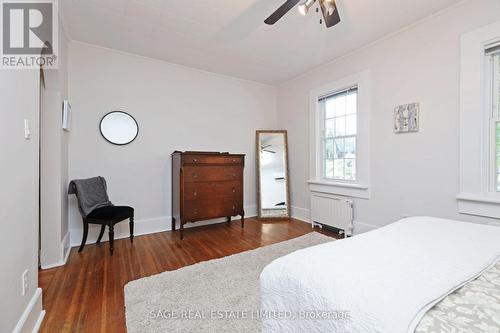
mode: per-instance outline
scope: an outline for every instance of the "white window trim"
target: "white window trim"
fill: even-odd
[[[490,124],[491,110],[487,99],[489,95],[487,80],[487,58],[485,54],[486,46],[500,39],[500,21],[473,31],[463,34],[461,38],[461,71],[460,94],[460,192],[457,196],[459,213],[489,217],[500,218],[500,193],[492,190],[491,183],[491,148]]]
[[[365,71],[340,79],[310,91],[310,179],[308,182],[311,191],[366,199],[370,198],[370,125],[371,103],[370,71]],[[358,86],[357,119],[356,174],[356,181],[330,181],[322,177],[322,146],[321,135],[322,121],[321,117],[320,106],[318,102],[319,98],[325,95],[348,88],[353,86]]]

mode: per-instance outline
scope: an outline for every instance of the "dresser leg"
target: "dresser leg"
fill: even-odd
[[[244,228],[244,214],[242,214],[241,217],[241,227]]]
[[[183,225],[184,223],[181,221],[180,224],[180,239],[183,240],[183,228],[184,230]]]
[[[172,217],[171,220],[171,225],[172,223],[171,227],[172,231],[175,231],[176,229],[176,221],[174,217]]]
[[[230,224],[231,220],[231,216],[230,216],[228,217],[227,218],[227,222],[226,220],[227,224]]]

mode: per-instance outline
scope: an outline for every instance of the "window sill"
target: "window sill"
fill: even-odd
[[[500,218],[500,199],[496,198],[489,197],[477,195],[465,194],[460,194],[456,197],[458,204],[458,209],[459,213],[464,214],[471,215],[494,218]]]
[[[361,184],[353,183],[335,182],[331,182],[323,180],[309,180],[308,182],[310,190],[314,192],[324,193],[363,199],[370,199],[370,193],[369,186]]]

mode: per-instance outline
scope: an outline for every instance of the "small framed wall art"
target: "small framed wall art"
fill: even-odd
[[[419,123],[420,103],[412,103],[408,104],[397,106],[394,111],[394,129],[395,133],[400,133],[419,132]]]

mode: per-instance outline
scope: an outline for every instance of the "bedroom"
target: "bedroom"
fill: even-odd
[[[500,253],[496,121],[498,116],[499,80],[500,2],[496,0],[393,1],[336,0],[330,12],[325,1],[292,1],[288,12],[272,25],[264,22],[284,1],[228,1],[98,0],[86,1],[68,0],[53,2],[51,46],[57,57],[56,67],[47,62],[43,68],[5,61],[6,47],[3,43],[0,74],[2,131],[1,214],[5,232],[1,243],[0,332],[147,332],[362,331],[401,332],[399,324],[408,326],[408,331],[439,332],[439,328],[413,325],[435,321],[436,309],[495,274],[493,263]],[[353,303],[362,294],[347,290],[353,281],[342,281],[340,292],[327,283],[316,289],[322,296],[319,309],[312,304],[316,282],[367,275],[375,271],[371,280],[355,280],[360,290],[394,280],[385,273],[399,271],[401,280],[419,287],[405,295],[421,303],[399,305],[410,314],[405,323],[386,316],[369,302],[362,308]],[[68,195],[70,180],[93,179],[104,188],[106,202],[133,207],[133,239],[131,243],[129,215],[115,224],[112,256],[109,228],[90,222],[84,248],[79,252],[85,230],[78,195]],[[499,289],[489,290],[498,297],[484,301],[485,321],[473,315],[462,324],[471,332],[499,332]],[[2,1],[2,36],[6,36],[6,17],[12,20],[31,3]],[[209,177],[211,186],[192,189],[190,203],[205,195],[207,204],[187,206],[181,193],[198,181],[194,177]],[[126,122],[124,143],[106,131],[106,120]],[[220,214],[219,189],[226,185],[234,201],[222,201],[232,213]],[[401,301],[394,295],[382,295],[372,288],[367,296],[391,305]],[[221,166],[235,179],[216,184]],[[191,219],[182,222],[180,208],[191,207]],[[324,321],[309,317],[315,310],[326,311]],[[269,167],[276,156],[282,157],[278,170]],[[291,313],[299,312],[308,318],[288,320]],[[278,198],[269,192],[269,183],[277,186]],[[36,34],[36,23],[28,17],[30,31]],[[348,295],[343,304],[336,303],[343,292]],[[420,262],[418,275],[410,268]],[[22,59],[16,51],[9,59]],[[95,244],[102,229],[102,243]],[[330,291],[338,297],[325,298]]]

